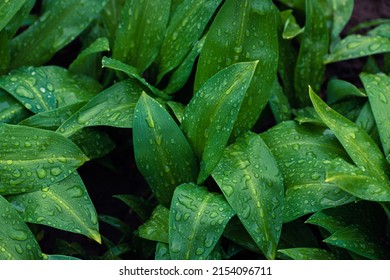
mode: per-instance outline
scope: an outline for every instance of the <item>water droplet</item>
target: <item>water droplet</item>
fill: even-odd
[[[22,248],[19,244],[15,244],[15,251],[20,254],[23,254],[24,250]]]
[[[145,119],[145,120],[150,128],[154,128],[155,127],[155,123],[151,115],[148,115]]]
[[[55,167],[50,170],[51,175],[56,176],[57,176],[63,172],[63,170],[58,167]]]
[[[28,90],[24,87],[22,86],[18,86],[16,90],[16,95],[17,93],[20,97],[24,97],[30,99],[34,99],[34,95]]]
[[[39,179],[42,179],[46,177],[46,174],[47,176],[46,170],[42,169],[44,168],[38,167],[38,170],[37,168],[36,173]]]
[[[223,185],[222,189],[223,189],[224,194],[229,197],[234,193],[234,190],[232,186],[228,185]]]
[[[204,253],[204,248],[198,247],[200,248],[197,248],[195,252],[197,254],[195,255],[200,255]]]
[[[381,46],[379,43],[374,43],[369,46],[369,50],[373,52],[379,49]]]
[[[6,161],[7,165],[12,165],[13,163],[13,161],[12,160],[8,160]]]
[[[9,233],[9,237],[14,240],[19,241],[23,241],[27,239],[27,234],[26,232],[19,229],[15,229]]]

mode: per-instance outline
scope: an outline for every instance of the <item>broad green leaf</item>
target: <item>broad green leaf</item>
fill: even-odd
[[[152,204],[141,197],[134,195],[128,194],[126,195],[116,195],[112,196],[120,200],[124,203],[129,207],[140,217],[142,221],[146,221],[148,219],[152,212]]]
[[[198,259],[206,259],[212,251],[219,240],[223,232],[226,225],[234,214],[233,210],[226,201],[222,195],[209,192],[206,188],[191,184],[184,184],[177,187],[172,200],[169,218],[169,238],[170,254],[173,259],[188,259],[193,260]]]
[[[101,244],[101,239],[98,227],[98,218],[94,207],[82,180],[78,174],[74,172],[66,178],[54,184],[43,186],[40,190],[32,192],[10,196],[6,198],[18,212],[25,222],[32,223],[41,224],[71,232],[85,235]]]
[[[160,242],[157,242],[156,246],[155,259],[156,260],[171,260],[171,257],[169,251],[169,244]]]
[[[158,205],[153,211],[153,212],[148,220],[138,228],[138,235],[143,238],[154,241],[165,243],[169,243],[169,209],[168,209],[161,205]]]
[[[375,74],[377,75],[362,73],[360,76],[366,90],[371,108],[377,125],[383,149],[385,155],[390,154],[390,102],[389,104],[390,96],[390,77],[384,74]]]
[[[198,177],[198,183],[203,182],[211,173],[218,163],[228,142],[238,115],[241,105],[257,64],[257,61],[234,64],[222,70],[206,81],[189,103],[184,112],[183,120],[181,125],[197,157],[201,160],[200,173]]]
[[[269,104],[271,108],[274,117],[276,121],[276,123],[281,123],[279,122],[290,120],[292,114],[290,105],[286,95],[284,94],[283,89],[280,84],[279,85],[278,79],[275,79],[271,89],[271,95],[269,100]]]
[[[221,0],[215,0],[211,1],[207,0],[184,0],[177,8],[171,19],[166,31],[166,34],[162,44],[160,52],[156,62],[159,68],[159,72],[157,80],[160,82],[164,75],[178,66],[183,61],[190,51],[195,43],[199,40],[203,33],[206,26],[217,8],[221,2]]]
[[[117,59],[121,61],[137,68],[142,73],[147,69],[157,56],[164,37],[169,17],[170,9],[170,0],[153,1],[143,0],[126,0],[122,9],[120,19],[116,33],[113,51],[113,58]]]
[[[60,261],[69,260],[79,260],[81,259],[72,256],[60,255],[51,255],[43,254],[43,258],[46,260],[62,260]]]
[[[53,55],[73,40],[96,18],[107,2],[107,0],[71,0],[65,1],[61,0],[54,3],[34,24],[11,41],[12,55],[11,68],[16,68],[25,65],[30,65],[39,66],[50,60]]]
[[[0,89],[0,123],[3,123],[16,124],[26,118],[30,116],[30,111],[26,109],[23,105],[12,96],[8,93]]]
[[[42,252],[33,234],[21,218],[16,211],[6,199],[0,196],[0,236],[1,243],[0,244],[0,260],[18,260],[16,259],[27,260],[42,259]]]
[[[368,35],[375,36],[379,36],[383,37],[390,38],[390,24],[389,22],[378,25],[376,28],[375,28],[367,32]]]
[[[329,251],[324,249],[314,248],[290,248],[286,249],[281,249],[277,251],[285,255],[294,260],[333,260],[337,259],[336,255]]]
[[[372,176],[371,172],[365,172],[361,169],[342,160],[338,159],[333,161],[326,169],[326,181],[334,184],[343,190],[361,199],[375,201],[390,201],[390,183],[388,179],[383,180]]]
[[[308,94],[308,85],[312,86],[315,90],[319,90],[323,81],[325,69],[325,65],[323,63],[324,55],[327,54],[329,37],[325,18],[317,0],[306,0],[306,13],[305,30],[302,35],[302,40],[300,46],[294,75],[295,81],[294,87],[298,103],[302,107],[310,104],[310,100]]]
[[[0,143],[2,156],[0,160],[0,194],[13,194],[29,192],[39,189],[43,186],[48,186],[60,181],[68,176],[77,168],[85,162],[89,160],[73,142],[54,132],[45,130],[21,126],[4,124],[0,124]]]
[[[304,28],[301,28],[297,22],[293,14],[292,15],[292,10],[287,10],[280,13],[284,17],[284,24],[283,28],[282,37],[284,39],[292,39],[300,34],[304,32]]]
[[[194,182],[198,173],[198,166],[193,152],[182,131],[166,110],[154,99],[143,93],[140,98],[135,109],[133,129],[133,141],[136,164],[141,173],[148,183],[154,194],[160,203],[165,206],[169,206],[175,187],[183,183],[190,182]]]
[[[15,0],[11,1],[7,0],[1,0],[0,3],[0,31],[2,31],[2,30],[12,18],[19,10],[24,4],[26,0]]]
[[[332,131],[343,146],[348,154],[357,166],[363,170],[366,170],[378,179],[383,180],[387,177],[386,173],[388,172],[388,165],[385,158],[375,143],[364,130],[332,109],[315,94],[310,87],[309,91],[310,97],[316,111],[324,122]]]
[[[99,37],[91,44],[88,47],[78,54],[77,58],[69,65],[69,71],[73,73],[85,75],[93,77],[98,78],[98,71],[97,67],[98,63],[100,64],[101,57],[100,53],[110,50],[108,38],[104,37]]]
[[[206,82],[211,77],[221,70],[233,63],[259,60],[249,87],[242,103],[233,131],[235,137],[251,129],[258,119],[270,96],[272,84],[276,76],[278,53],[277,20],[277,11],[271,0],[258,1],[252,0],[227,0],[219,11],[212,24],[207,34],[207,37],[199,58],[194,87],[195,92],[199,90]]]
[[[173,101],[168,101],[167,104],[172,111],[176,118],[179,122],[180,123],[182,122],[184,115],[185,106],[182,103]]]
[[[335,185],[325,181],[325,167],[332,162],[329,160],[339,157],[348,158],[344,151],[330,130],[324,128],[311,125],[299,125],[293,121],[288,121],[275,126],[266,132],[261,134],[261,136],[271,151],[276,160],[283,175],[285,188],[284,213],[284,222],[288,222],[306,214],[318,211],[323,209],[340,205],[353,201],[355,199],[349,194],[342,191]]]
[[[131,128],[133,123],[134,108],[143,89],[134,80],[123,80],[123,81],[116,83],[107,89],[103,91],[94,97],[60,126],[57,131],[66,137],[69,137],[84,127],[95,126],[109,126]]]
[[[45,129],[54,131],[71,116],[79,110],[86,102],[78,102],[80,103],[75,103],[68,105],[52,110],[36,114],[30,117],[25,119],[18,124],[21,125],[32,127]]]
[[[283,179],[276,162],[268,148],[258,134],[249,133],[238,139],[233,145],[226,148],[222,158],[212,174],[229,204],[237,214],[246,229],[255,241],[264,254],[269,259],[275,259],[276,249],[280,237],[283,220],[283,215],[282,211],[284,196],[284,192]]]
[[[329,2],[331,3],[332,9],[332,14],[333,16],[330,36],[331,42],[331,48],[337,43],[341,40],[340,39],[339,35],[344,28],[351,17],[353,11],[354,5],[354,0],[330,0]]]
[[[367,97],[366,94],[365,94],[354,85],[346,81],[337,79],[332,79],[328,82],[327,89],[327,102],[330,104],[336,103],[344,98],[352,96],[363,97]]]
[[[351,59],[375,54],[382,53],[390,52],[390,38],[387,38],[379,36],[367,36],[357,35],[353,34],[355,35],[350,35],[341,40],[338,44],[335,45],[331,53],[325,57],[324,63],[331,63],[339,61]]]

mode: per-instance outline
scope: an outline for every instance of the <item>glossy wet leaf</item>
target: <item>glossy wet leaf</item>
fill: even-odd
[[[269,100],[269,104],[271,108],[273,115],[275,119],[276,123],[281,123],[279,122],[290,120],[291,118],[292,113],[288,98],[287,97],[284,93],[282,86],[280,84],[277,79],[275,79],[271,89],[271,95]]]
[[[3,31],[7,33],[9,37],[10,38],[14,37],[14,35],[18,32],[19,28],[24,27],[22,26],[26,24],[25,21],[28,21],[29,14],[35,4],[36,0],[23,0],[24,4],[21,7],[11,19],[4,28]],[[14,1],[17,2],[21,2],[19,1]]]
[[[390,52],[390,38],[387,38],[379,36],[369,36],[357,35],[353,34],[346,37],[339,42],[339,43],[335,45],[331,53],[327,55],[324,62],[327,63],[331,63],[361,57],[382,53]]]
[[[119,23],[116,31],[113,52],[113,58],[117,59],[137,68],[141,73],[145,71],[157,56],[158,52],[163,41],[169,17],[170,9],[170,0],[155,1],[141,0],[126,0],[122,8]]]
[[[285,17],[284,19],[284,23],[282,35],[283,39],[292,39],[300,34],[304,32],[304,28],[301,28],[297,22],[293,14],[292,15],[292,10],[287,10],[280,13]]]
[[[94,207],[82,180],[78,173],[73,173],[66,178],[54,184],[46,185],[42,185],[41,189],[37,191],[6,197],[25,222],[32,223],[41,224],[71,232],[85,235],[101,244],[101,239],[98,226],[98,218]],[[60,172],[61,171],[53,168],[52,171]]]
[[[1,89],[0,90],[0,123],[3,123],[16,124],[26,118],[30,116],[31,112],[24,107],[20,102],[16,100],[13,96]]]
[[[160,242],[157,242],[156,246],[155,259],[156,260],[171,260],[170,254],[169,251],[169,244]]]
[[[169,238],[170,254],[173,259],[188,259],[195,260],[206,259],[214,248],[221,236],[227,223],[235,213],[226,201],[222,195],[209,192],[206,188],[191,184],[184,184],[177,187],[173,196],[170,210],[169,221]]]
[[[165,243],[169,243],[169,209],[168,209],[161,205],[158,205],[153,211],[150,217],[147,221],[138,228],[138,235],[143,238],[154,241]]]
[[[253,61],[258,60],[258,64],[244,98],[233,131],[235,137],[251,129],[256,122],[265,106],[271,94],[271,88],[276,76],[278,54],[277,17],[277,13],[276,8],[270,0],[259,1],[249,0],[227,0],[219,11],[208,31],[206,41],[199,57],[194,86],[194,92],[198,91],[206,82],[211,77],[229,65],[239,62]]]
[[[141,197],[129,194],[125,195],[116,195],[112,196],[120,200],[124,203],[141,218],[142,221],[146,221],[148,219],[152,212],[152,203],[148,201],[147,201]]]
[[[324,249],[314,248],[289,248],[285,249],[281,249],[277,251],[285,255],[294,260],[333,260],[337,259],[336,255],[335,255],[329,251]]]
[[[218,163],[222,155],[224,148],[227,144],[238,116],[241,105],[257,64],[257,62],[247,62],[234,64],[222,70],[205,82],[186,107],[181,125],[197,157],[201,162],[200,173],[198,177],[198,182],[203,182],[211,173]]]
[[[356,124],[363,129],[369,134],[371,135],[371,134],[376,127],[375,119],[371,108],[369,102],[366,102],[364,106],[362,108],[358,116],[355,121]]]
[[[306,0],[306,13],[305,30],[302,35],[302,39],[297,60],[295,69],[294,82],[295,93],[297,97],[298,102],[301,107],[309,105],[310,101],[308,94],[308,84],[315,89],[313,90],[319,90],[323,81],[325,69],[325,65],[323,63],[324,55],[327,54],[329,37],[325,18],[322,10],[317,0]]]
[[[12,18],[19,10],[24,4],[26,0],[19,0],[11,1],[7,0],[3,0],[1,1],[0,2],[0,31],[3,29]]]
[[[131,80],[124,80],[113,85],[100,93],[94,97],[86,104],[67,120],[58,128],[58,132],[67,137],[75,133],[84,127],[95,126],[109,126],[131,128],[133,123],[134,108],[143,89],[135,82]]]
[[[283,214],[282,210],[284,198],[284,192],[283,179],[276,162],[273,156],[264,142],[257,134],[247,133],[235,143],[225,149],[223,156],[212,174],[229,204],[234,210],[247,230],[264,254],[269,259],[275,259],[276,249],[280,236],[283,220]]]
[[[172,111],[174,115],[179,122],[180,123],[182,122],[184,115],[185,106],[181,103],[173,101],[168,101],[167,104]]]
[[[348,97],[354,96],[361,97],[367,97],[365,93],[360,90],[354,85],[353,84],[343,80],[336,79],[332,79],[328,82],[327,89],[327,101],[329,104],[336,103],[336,102]]]
[[[135,158],[139,171],[141,172],[158,200],[162,205],[169,206],[175,187],[183,183],[190,182],[194,182],[198,173],[198,168],[195,156],[186,138],[180,128],[166,110],[154,99],[143,93],[140,98],[135,109],[133,129],[133,138]]]
[[[39,66],[50,60],[54,54],[72,41],[96,18],[107,2],[107,0],[87,0],[71,0],[65,1],[61,0],[54,3],[45,13],[41,15],[37,21],[26,30],[12,40],[11,43],[12,53],[11,68],[16,68],[25,65],[30,65]]]
[[[68,176],[75,170],[85,162],[89,160],[73,142],[54,132],[45,130],[21,126],[4,124],[0,124],[0,143],[2,156],[0,160],[0,194],[13,194],[29,192],[39,189],[43,186],[47,186],[60,181]]]
[[[1,229],[0,234],[0,260],[27,260],[42,259],[42,252],[33,234],[18,214],[17,212],[4,197],[0,196],[0,225]]]
[[[374,75],[375,74],[370,74],[362,73],[360,76],[366,90],[372,111],[379,133],[384,153],[386,155],[390,153],[390,102],[390,77],[382,73]]]
[[[332,8],[332,15],[333,15],[331,31],[330,35],[331,43],[331,49],[338,41],[339,43],[340,39],[339,35],[346,25],[350,19],[353,11],[354,5],[354,0],[341,0],[333,1],[334,0],[330,1]]]
[[[65,261],[72,260],[79,260],[81,259],[72,256],[60,255],[49,255],[43,254],[43,258],[46,260],[58,260],[62,261],[67,260]]]
[[[156,61],[159,67],[158,81],[161,81],[164,75],[180,65],[192,48],[195,43],[199,40],[203,33],[206,26],[217,8],[221,2],[221,0],[215,0],[211,1],[205,0],[184,0],[177,8],[171,19],[167,28],[165,37],[163,41],[159,55]]]
[[[344,204],[355,200],[351,195],[341,190],[335,185],[325,181],[325,167],[332,162],[329,160],[339,157],[348,158],[344,151],[330,130],[324,128],[311,125],[299,125],[293,121],[288,121],[275,126],[266,132],[260,135],[270,149],[278,164],[279,168],[283,175],[285,188],[284,213],[284,222],[289,222],[305,214],[315,212],[319,210]]]
[[[378,147],[365,131],[361,128],[332,109],[324,102],[310,89],[310,97],[313,103],[315,110],[324,122],[332,131],[343,146],[348,154],[357,166],[363,170],[366,170],[377,178],[383,180],[387,177],[386,173],[388,172],[388,165],[385,158]]]

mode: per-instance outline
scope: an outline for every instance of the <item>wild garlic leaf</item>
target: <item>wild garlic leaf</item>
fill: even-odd
[[[365,131],[354,123],[332,109],[315,94],[310,87],[309,91],[310,97],[316,111],[324,122],[332,131],[343,146],[348,154],[357,166],[364,171],[366,170],[378,179],[383,180],[387,179],[388,165],[384,156],[372,139]]]
[[[299,25],[296,21],[296,20],[293,14],[292,15],[292,10],[287,10],[280,13],[284,22],[283,30],[282,34],[282,38],[287,40],[295,38],[295,37],[304,32],[304,26],[302,29]]]
[[[169,17],[170,9],[170,0],[155,1],[141,0],[126,0],[121,10],[121,14],[116,33],[113,50],[113,58],[135,67],[142,73],[147,69],[157,56],[164,37]]]
[[[284,213],[284,222],[288,222],[306,214],[318,211],[326,208],[333,207],[354,201],[354,197],[347,193],[340,190],[340,188],[333,184],[325,181],[325,167],[332,162],[330,160],[338,157],[347,158],[348,157],[330,130],[324,128],[311,125],[299,125],[293,121],[288,121],[275,126],[264,133],[261,136],[273,154],[283,175],[285,188]]]
[[[277,251],[285,255],[294,260],[335,260],[338,258],[333,253],[327,250],[318,248],[289,248],[285,249],[281,249]]]
[[[306,0],[306,13],[305,30],[302,35],[302,39],[296,64],[294,77],[295,81],[295,93],[300,107],[306,106],[310,104],[307,86],[311,85],[315,90],[319,90],[323,81],[325,69],[325,66],[323,62],[325,53],[327,55],[329,38],[326,20],[318,0]]]
[[[362,73],[360,76],[366,90],[371,108],[377,125],[384,153],[386,155],[390,153],[390,102],[390,77],[382,73],[376,74],[377,75],[371,74]]]
[[[133,141],[136,164],[139,170],[148,183],[154,194],[160,203],[165,206],[169,206],[175,187],[183,183],[190,182],[194,182],[198,173],[198,168],[195,156],[186,138],[180,128],[166,110],[156,101],[143,92],[135,108],[133,128]]]
[[[241,137],[233,144],[225,149],[223,156],[212,174],[229,204],[237,214],[243,224],[248,232],[268,259],[274,259],[281,232],[283,220],[283,210],[284,192],[283,179],[276,162],[273,156],[262,139],[256,134],[249,132]]]
[[[0,3],[0,32],[4,28],[13,17],[25,3],[27,1],[23,0],[17,0],[13,1],[5,0],[1,0]]]
[[[354,85],[353,84],[343,80],[337,79],[332,79],[328,82],[327,87],[327,103],[330,104],[336,103],[344,98],[353,96],[362,97],[366,97],[368,96]]]
[[[161,81],[166,74],[180,65],[192,48],[195,43],[200,39],[209,21],[221,2],[221,0],[215,0],[211,1],[207,0],[184,0],[177,8],[171,19],[167,28],[165,37],[163,41],[159,55],[156,62],[159,68],[159,72],[157,80]]]
[[[57,131],[58,132],[66,137],[69,137],[84,127],[97,126],[110,126],[131,128],[133,124],[134,109],[137,102],[142,91],[142,87],[132,80],[124,80],[113,85],[90,99],[88,103],[81,108],[60,126]]]
[[[16,100],[13,96],[1,89],[0,90],[0,123],[3,123],[16,124],[26,118],[30,116],[31,112],[24,107],[20,102]]]
[[[219,71],[232,64],[239,62],[253,61],[258,60],[258,64],[244,98],[233,131],[234,137],[251,129],[256,122],[268,101],[271,94],[271,88],[275,78],[277,69],[278,49],[277,24],[276,20],[277,14],[277,10],[271,0],[258,1],[252,0],[228,0],[222,6],[210,27],[205,43],[200,55],[198,63],[194,86],[194,92],[198,91],[204,84],[209,79]]]
[[[235,213],[226,201],[222,195],[209,192],[206,188],[191,184],[182,184],[176,188],[171,204],[169,220],[169,238],[170,254],[172,259],[181,259],[202,260],[206,259],[215,247],[221,236],[227,223]]]
[[[38,243],[34,235],[29,228],[21,218],[17,212],[7,200],[0,195],[0,240],[2,241],[0,245],[0,260],[33,260],[42,259],[42,253]]]
[[[45,130],[15,125],[0,124],[0,143],[2,156],[0,160],[0,192],[2,195],[29,192],[40,189],[43,186],[51,185],[64,179],[85,162],[89,160],[74,143],[62,136],[54,132]]]
[[[142,238],[150,240],[168,244],[169,242],[169,218],[170,210],[165,207],[159,204],[153,211],[149,219],[143,224],[138,228],[138,235]]]
[[[40,224],[75,233],[84,235],[101,244],[101,239],[98,226],[98,219],[96,211],[80,176],[75,172],[64,179],[54,184],[49,185],[45,185],[39,190],[32,192],[15,195],[6,198],[16,210],[25,222]]]
[[[330,54],[327,55],[324,61],[327,64],[340,61],[366,56],[382,53],[390,52],[390,38],[387,38],[379,36],[366,36],[353,34],[346,37],[336,44]]]
[[[228,142],[239,113],[240,107],[257,65],[257,61],[234,64],[222,70],[206,81],[192,99],[185,109],[183,120],[181,124],[183,130],[186,134],[197,158],[201,161],[200,172],[198,179],[198,183],[203,182],[211,173],[218,163]]]
[[[107,3],[107,0],[66,0],[68,1],[60,0],[50,5],[49,9],[42,14],[37,21],[26,30],[12,40],[11,45],[12,53],[11,68],[16,68],[25,65],[31,65],[38,66],[43,64],[50,60],[54,54],[76,38],[98,15]]]

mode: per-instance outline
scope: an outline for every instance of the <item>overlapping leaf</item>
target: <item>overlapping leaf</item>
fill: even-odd
[[[15,1],[4,0],[0,1],[0,31],[3,29],[12,18],[19,10],[24,4],[26,0],[17,0]]]
[[[138,228],[138,235],[145,239],[156,241],[164,243],[169,243],[169,213],[170,215],[169,209],[165,208],[164,206],[158,205],[153,211],[149,220]]]
[[[30,111],[26,109],[23,105],[12,96],[6,92],[1,89],[0,90],[0,123],[3,123],[16,124],[26,118],[30,116]]]
[[[297,260],[333,260],[337,259],[336,255],[324,249],[314,248],[290,248],[286,249],[281,249],[277,251],[287,256],[292,259]]]

